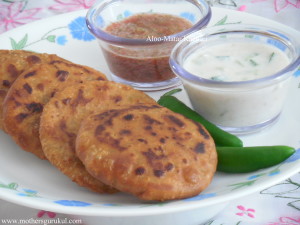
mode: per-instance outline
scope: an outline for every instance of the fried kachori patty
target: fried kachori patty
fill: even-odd
[[[42,150],[39,138],[39,126],[40,116],[46,103],[60,90],[75,83],[81,83],[88,80],[105,80],[106,78],[104,74],[91,68],[62,60],[57,60],[47,63],[42,63],[31,67],[23,72],[15,81],[11,86],[4,100],[3,107],[3,128],[15,141],[20,147],[26,151],[30,152],[42,159],[46,159],[46,158]]]
[[[63,59],[54,54],[38,53],[22,50],[0,50],[0,112],[2,112],[2,108],[3,102],[8,90],[13,83],[22,72],[27,69],[34,65],[39,64],[45,62],[50,62],[56,60],[63,60]],[[0,113],[0,128],[2,128],[2,116]]]
[[[98,192],[103,192],[103,184],[92,176],[85,170],[84,166],[75,154],[75,140],[82,120],[95,111],[119,107],[123,105],[152,103],[155,104],[154,100],[144,93],[134,89],[129,86],[109,81],[91,81],[81,84],[75,84],[59,92],[47,103],[41,116],[40,129],[40,138],[44,152],[49,161],[66,175],[78,184]]]
[[[121,191],[130,193],[144,200],[154,200],[161,201],[185,198],[197,195],[208,186],[211,181],[216,170],[217,160],[217,156],[213,139],[203,126],[163,107],[156,105],[142,105],[119,109],[114,109],[102,112],[88,117],[83,121],[78,133],[76,141],[76,151],[77,155],[83,163],[90,174],[104,183],[113,187]]]

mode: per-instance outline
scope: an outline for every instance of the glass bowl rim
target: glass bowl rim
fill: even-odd
[[[297,68],[300,64],[300,42],[292,35],[277,28],[269,27],[260,25],[244,24],[226,24],[217,26],[205,28],[199,31],[194,32],[190,34],[176,44],[172,50],[169,61],[171,68],[175,74],[181,78],[204,86],[217,87],[239,87],[247,85],[260,85],[258,84],[266,85],[266,83],[272,81],[277,82],[287,76],[287,73],[291,72]],[[228,82],[206,79],[193,74],[184,69],[177,61],[175,56],[179,48],[184,44],[187,39],[189,40],[198,39],[206,36],[215,35],[222,35],[226,34],[237,33],[238,32],[247,34],[251,33],[262,36],[269,36],[276,39],[288,46],[287,43],[292,46],[297,55],[286,67],[279,71],[271,75],[256,79],[243,81],[232,81]]]
[[[136,39],[124,38],[112,35],[94,26],[95,14],[98,10],[102,11],[103,9],[111,3],[119,1],[120,0],[104,0],[99,2],[97,2],[89,9],[86,15],[86,23],[88,28],[93,35],[97,38],[103,41],[114,44],[129,45],[137,46],[138,45],[149,45],[162,44],[168,40],[175,40],[183,37],[197,30],[201,29],[207,25],[210,21],[212,16],[211,8],[209,4],[204,0],[184,0],[191,3],[195,5],[199,10],[203,10],[203,17],[196,23],[190,28],[181,32],[168,36],[164,36],[163,40],[156,40],[150,41],[146,39]]]

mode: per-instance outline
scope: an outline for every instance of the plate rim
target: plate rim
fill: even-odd
[[[234,192],[234,198],[228,193],[217,197],[217,199],[210,198],[181,204],[176,206],[168,207],[140,208],[136,208],[133,213],[131,207],[128,211],[123,208],[117,209],[116,207],[100,208],[96,208],[92,206],[86,207],[74,207],[59,205],[49,204],[49,202],[42,202],[37,199],[20,197],[14,194],[10,195],[6,195],[10,190],[1,190],[0,194],[0,198],[6,201],[32,208],[40,209],[41,208],[52,211],[70,214],[93,216],[104,216],[125,217],[159,215],[169,213],[180,212],[223,203],[227,201],[236,199],[253,193],[276,184],[292,176],[300,171],[300,163],[299,161],[288,169],[289,173],[287,173],[280,175],[280,179],[272,179],[265,182],[261,182],[260,185],[253,186],[249,189],[240,189]],[[6,32],[0,35],[0,40],[5,37],[19,33],[32,27],[39,26],[50,21],[56,20],[70,16],[74,17],[77,16],[84,16],[88,10],[79,10],[71,12],[48,17],[22,26]],[[235,10],[213,7],[212,8],[213,15],[221,13],[233,14],[233,18],[237,14],[239,18],[243,18],[242,13],[248,17],[255,18],[255,20],[262,20],[268,22],[273,26],[278,26],[284,28],[287,32],[291,32],[300,35],[300,32],[292,28],[278,22],[259,16],[244,12],[235,11]]]

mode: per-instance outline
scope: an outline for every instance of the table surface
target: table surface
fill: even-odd
[[[300,172],[289,179],[267,189],[233,201],[219,214],[204,225],[300,225]],[[51,16],[76,10],[89,8],[96,0],[0,0],[0,34],[6,31],[30,22]],[[207,0],[213,7],[220,7],[247,12],[277,21],[300,31],[300,0]],[[58,221],[65,224],[73,224],[86,225],[82,219],[78,218],[75,219],[68,215],[28,208],[0,200],[0,224],[8,223],[17,225],[20,219],[28,221],[28,225],[35,224],[39,221],[45,220],[45,224],[58,224]]]

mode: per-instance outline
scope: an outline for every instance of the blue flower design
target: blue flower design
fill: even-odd
[[[268,38],[267,43],[272,45],[283,51],[287,48],[285,45],[280,42],[276,40],[270,39],[269,40]]]
[[[117,16],[117,20],[121,20],[134,14],[128,10],[125,10],[125,11]]]
[[[21,196],[30,197],[36,197],[37,193],[37,191],[29,189],[21,189],[25,192],[23,193],[18,193],[17,195]]]
[[[294,74],[295,77],[300,77],[300,66],[298,69]]]
[[[247,178],[248,180],[252,180],[260,177],[260,175],[253,175]]]
[[[25,192],[30,193],[36,193],[37,191],[29,189],[23,189]]]
[[[104,27],[105,23],[104,19],[100,16],[98,16],[96,20],[97,22],[97,26],[102,27]]]
[[[283,162],[285,163],[288,163],[296,161],[300,159],[300,149],[297,149],[295,153],[287,159]]]
[[[281,170],[277,169],[272,171],[267,175],[270,176],[274,176],[280,174],[280,171]]]
[[[270,30],[268,30],[269,32],[279,36],[287,40],[289,40],[289,38],[285,35],[279,32],[274,31]]]
[[[57,200],[59,201],[54,201],[54,203],[55,203],[66,206],[82,207],[84,207],[92,205],[93,204],[85,202],[73,200]]]
[[[57,44],[62,45],[66,45],[64,44],[68,41],[67,40],[65,35],[60,35],[62,36],[58,36],[56,39]]]
[[[27,194],[23,193],[19,193],[16,195],[21,196],[29,196]]]
[[[86,41],[91,41],[95,39],[95,38],[89,31],[86,25],[85,18],[86,17],[79,17],[77,18],[71,22],[68,26],[70,30],[72,37],[75,39]]]
[[[191,13],[187,12],[183,12],[179,15],[182,17],[192,22],[193,24],[195,21],[195,15]]]
[[[194,197],[185,199],[184,201],[196,201],[205,199],[209,198],[214,197],[218,194],[214,193],[208,193],[206,194],[200,194]]]
[[[132,15],[132,12],[128,11],[130,10],[125,10],[123,13],[124,18],[128,17]]]
[[[101,205],[105,206],[118,206],[118,204],[112,203],[106,203]]]
[[[247,178],[247,180],[252,180],[256,179],[265,175],[265,173],[262,173],[258,174],[252,175]]]

